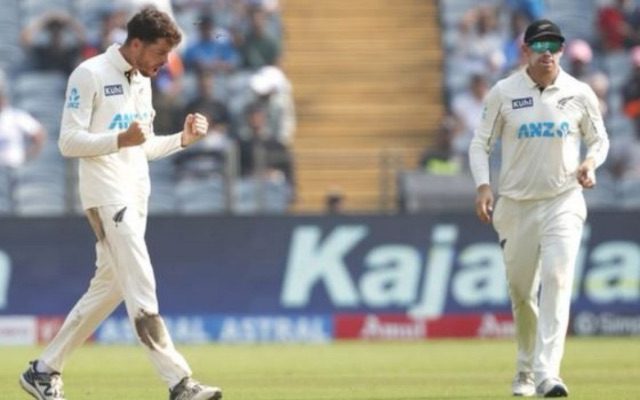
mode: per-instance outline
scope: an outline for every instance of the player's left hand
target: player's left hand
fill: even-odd
[[[184,148],[194,143],[203,138],[207,134],[208,130],[209,124],[206,118],[202,114],[196,113],[194,114],[188,114],[185,119],[184,126],[182,133],[181,143]]]
[[[596,183],[595,172],[595,162],[590,158],[586,158],[578,168],[577,173],[577,177],[578,181],[583,188],[589,189],[594,187]]]

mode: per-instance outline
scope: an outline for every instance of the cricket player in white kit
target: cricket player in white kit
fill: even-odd
[[[79,185],[82,204],[97,238],[95,275],[88,290],[70,312],[60,331],[20,378],[21,386],[38,400],[63,400],[61,373],[68,356],[86,340],[103,320],[124,300],[132,326],[158,374],[170,389],[170,400],[216,400],[222,397],[220,389],[203,385],[191,378],[191,371],[185,359],[176,350],[159,313],[154,274],[144,238],[147,212],[147,202],[150,191],[148,161],[171,154],[199,140],[208,131],[208,121],[199,114],[187,114],[182,132],[166,136],[155,136],[152,125],[155,112],[152,107],[150,80],[166,62],[169,52],[182,40],[178,29],[167,14],[152,8],[146,8],[134,15],[127,25],[128,37],[123,46],[113,45],[102,54],[85,61],[74,70],[69,79],[59,141],[59,146],[64,156],[79,158]]]
[[[586,214],[582,189],[595,186],[595,169],[605,161],[609,143],[596,96],[588,86],[563,71],[559,65],[564,39],[558,26],[547,20],[533,22],[526,30],[522,49],[528,61],[525,67],[497,83],[487,95],[481,125],[475,134],[469,149],[470,163],[477,189],[476,212],[480,220],[489,224],[492,220],[502,246],[516,330],[517,348],[517,372],[512,385],[513,395],[520,396],[567,397],[569,392],[559,375],[568,323],[575,264]],[[498,137],[502,144],[502,160],[498,188],[499,198],[493,210],[494,199],[490,185],[489,154]],[[580,147],[582,141],[586,144],[586,155],[581,162]]]

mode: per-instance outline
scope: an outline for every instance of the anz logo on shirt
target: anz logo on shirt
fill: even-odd
[[[72,88],[68,97],[66,107],[70,109],[78,109],[80,106],[80,96],[77,89],[76,88]]]
[[[147,120],[150,116],[148,112],[141,113],[119,113],[115,114],[110,123],[108,127],[109,130],[117,129],[120,130],[126,130],[133,121],[138,120]]]
[[[525,123],[520,126],[518,130],[518,139],[547,138],[561,138],[566,137],[569,133],[569,123],[565,121],[559,123],[551,122],[543,122]]]

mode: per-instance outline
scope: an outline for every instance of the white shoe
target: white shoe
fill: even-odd
[[[526,397],[531,397],[536,394],[536,390],[534,381],[534,377],[533,373],[529,372],[518,372],[514,378],[512,382],[512,392],[513,396]]]
[[[177,385],[170,390],[170,400],[220,400],[222,397],[222,393],[221,389],[204,385],[189,377],[186,377],[180,381]]]
[[[37,361],[31,361],[29,367],[20,377],[19,381],[22,388],[32,396],[39,400],[64,400],[63,385],[62,379],[59,373],[46,373],[38,372],[36,368]]]
[[[569,392],[567,387],[560,378],[548,378],[538,385],[536,391],[538,397],[552,398],[559,397],[568,397]]]

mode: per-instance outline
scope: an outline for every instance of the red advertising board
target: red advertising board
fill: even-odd
[[[339,314],[334,318],[335,339],[391,340],[412,340],[432,338],[451,338],[455,337],[466,338],[486,337],[491,338],[513,336],[514,330],[513,322],[510,314],[472,314],[446,315],[441,317],[428,319],[414,318],[401,314]]]

